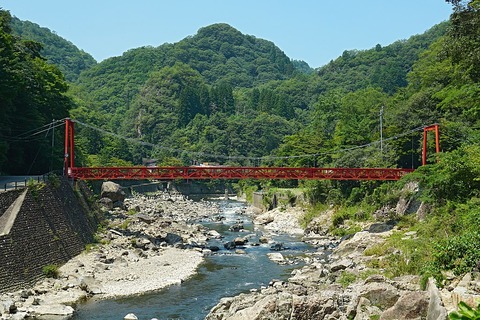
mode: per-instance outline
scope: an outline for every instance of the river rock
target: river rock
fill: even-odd
[[[269,242],[268,238],[264,236],[262,236],[259,238],[259,242],[263,244],[265,244]]]
[[[203,256],[208,256],[212,255],[212,250],[208,249],[202,249],[201,252]]]
[[[17,307],[15,303],[12,299],[8,299],[3,301],[2,301],[0,305],[0,313],[3,314],[12,314],[16,312],[17,311]]]
[[[232,250],[236,248],[235,242],[231,241],[229,241],[228,243],[227,241],[224,245],[224,248],[228,250]]]
[[[236,223],[232,225],[229,229],[231,231],[237,232],[244,229],[244,227],[243,223]]]
[[[270,250],[275,251],[282,251],[287,249],[289,248],[285,247],[283,243],[279,243],[272,245],[270,248]]]
[[[62,304],[43,304],[45,305],[40,305],[33,308],[33,313],[41,318],[49,318],[46,316],[69,316],[73,314],[74,313],[74,309],[70,306],[66,306]]]
[[[105,181],[107,182],[103,182],[101,189],[101,198],[107,198],[111,199],[113,203],[118,202],[118,201],[123,202],[125,199],[126,195],[124,191],[122,189],[120,185],[111,181]]]
[[[168,244],[173,245],[178,243],[182,243],[183,242],[183,238],[180,236],[176,234],[172,233],[167,233],[165,240]]]
[[[392,307],[398,300],[400,296],[398,290],[389,283],[375,282],[366,283],[359,287],[359,297],[363,297],[367,299],[374,305],[384,309]]]
[[[139,220],[148,224],[150,224],[154,222],[156,220],[150,216],[145,214],[140,213],[135,215],[135,217]]]
[[[395,305],[385,311],[381,315],[380,320],[399,320],[420,319],[424,319],[427,315],[429,300],[426,292],[422,291],[418,291],[414,292],[409,292],[399,298]]]
[[[354,264],[352,260],[350,259],[341,259],[341,260],[333,262],[330,267],[330,272],[334,272],[342,270],[344,270],[353,266]]]
[[[124,318],[124,320],[138,320],[138,318],[135,314],[131,313],[127,314]]]
[[[236,245],[243,245],[247,243],[248,241],[249,240],[244,237],[238,237],[234,239],[235,246]]]
[[[337,311],[338,307],[333,300],[334,294],[329,291],[300,296],[287,292],[282,291],[278,292],[276,288],[269,288],[269,294],[260,294],[256,292],[249,294],[241,294],[232,298],[223,298],[217,306],[213,308],[206,318],[207,320],[228,319],[242,320],[263,319],[295,319],[300,320],[323,319],[339,319],[341,314]]]
[[[104,197],[106,198],[101,198],[98,202],[100,205],[106,209],[110,210],[113,209],[113,201],[109,198],[108,198]]]
[[[218,239],[222,238],[221,234],[217,231],[215,230],[209,230],[207,234],[210,238],[217,239]]]
[[[427,315],[428,315],[427,320],[447,319],[447,313],[446,309],[443,304],[440,291],[438,289],[433,278],[428,278],[427,288],[429,295],[429,303]]]
[[[271,261],[279,263],[281,262],[285,262],[285,260],[282,254],[278,252],[274,252],[276,253],[267,253],[267,256]]]
[[[273,222],[275,217],[271,211],[267,212],[266,212],[256,217],[255,218],[253,221],[254,224],[259,225],[265,225],[269,223]]]
[[[368,232],[373,233],[381,233],[389,231],[393,229],[395,225],[395,223],[393,222],[389,222],[385,223],[374,223],[369,226],[368,231]]]

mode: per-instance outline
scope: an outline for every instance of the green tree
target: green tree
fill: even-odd
[[[52,149],[51,145],[53,130],[44,130],[42,135],[32,133],[39,133],[38,128],[44,128],[55,119],[61,119],[68,116],[68,110],[72,107],[73,103],[65,94],[67,87],[64,77],[56,67],[47,63],[40,55],[41,45],[30,41],[23,41],[14,37],[10,27],[11,15],[6,11],[0,9],[0,102],[1,106],[0,131],[0,172],[7,172],[13,174],[44,173],[53,168],[60,169],[63,161],[61,148],[58,144]],[[58,129],[56,141],[61,141]]]

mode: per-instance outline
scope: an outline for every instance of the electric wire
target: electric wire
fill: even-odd
[[[33,167],[39,154],[42,147],[39,143],[38,149],[33,160],[32,161],[29,168],[27,172],[27,174],[30,174],[31,170]],[[44,138],[47,138],[49,131],[54,129],[55,128],[53,124],[55,122],[52,122],[46,133]]]
[[[16,136],[6,136],[2,135],[3,140],[11,142],[30,142],[44,140],[45,137],[36,137],[39,135],[45,132],[49,133],[48,132],[53,129],[64,125],[64,121],[62,120],[57,120],[48,124],[28,131],[20,134]],[[51,125],[55,123],[55,125]]]

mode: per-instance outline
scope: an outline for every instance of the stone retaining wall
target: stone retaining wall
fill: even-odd
[[[44,266],[53,264],[61,265],[84,250],[86,244],[92,242],[94,232],[96,228],[96,219],[80,204],[74,191],[67,181],[63,180],[56,186],[49,184],[38,190],[29,190],[9,234],[0,237],[0,292],[5,292],[20,289],[35,282],[43,276],[42,270]],[[3,214],[8,206],[21,194],[17,191],[0,193],[0,213]]]

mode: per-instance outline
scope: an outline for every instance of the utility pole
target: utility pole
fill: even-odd
[[[381,155],[383,159],[383,117],[384,107],[382,104],[380,111],[380,143]]]

